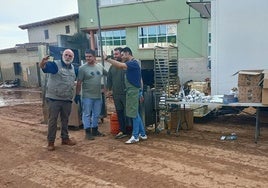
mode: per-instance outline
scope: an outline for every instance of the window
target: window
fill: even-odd
[[[140,3],[150,1],[157,1],[155,0],[99,0],[99,5],[102,6],[107,6],[116,5],[123,4],[136,3]]]
[[[48,30],[44,30],[45,39],[49,39],[49,34]]]
[[[124,30],[109,30],[111,31],[106,30],[108,31],[103,31],[101,32],[102,38],[102,44],[104,51],[108,54],[110,54],[113,49],[117,47],[124,47],[126,44],[126,31]]]
[[[68,25],[66,26],[65,27],[65,33],[68,34],[70,33],[70,26]]]
[[[176,45],[177,41],[177,25],[175,24],[168,24],[164,25],[160,25],[144,26],[138,28],[138,32],[139,48],[153,48],[156,46],[166,47],[170,45]]]
[[[15,75],[21,75],[22,71],[21,64],[20,62],[14,62],[13,66],[14,64],[14,71]]]

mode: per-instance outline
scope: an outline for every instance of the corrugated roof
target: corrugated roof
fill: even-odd
[[[65,21],[67,21],[79,18],[79,14],[77,13],[75,14],[74,14],[58,17],[42,21],[32,23],[28,24],[22,25],[19,26],[20,29],[27,29],[32,27],[36,27],[45,25],[57,23]]]

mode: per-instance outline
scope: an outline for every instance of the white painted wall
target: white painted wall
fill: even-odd
[[[268,69],[268,0],[211,0],[211,9],[212,13],[211,20],[212,42],[212,55],[211,53],[212,62],[211,77],[212,95],[219,94],[228,94],[231,88],[237,87],[237,76],[231,76],[236,72],[243,69],[247,70],[252,69]]]
[[[211,73],[207,66],[207,58],[180,58],[179,61],[179,71],[180,83],[182,84],[190,80],[201,82],[205,81],[206,78],[210,78],[211,77]]]

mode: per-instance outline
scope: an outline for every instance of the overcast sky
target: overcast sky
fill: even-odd
[[[28,39],[27,30],[22,30],[17,26],[31,23],[45,20],[61,16],[70,15],[68,14],[78,13],[77,0],[0,0],[1,7],[0,14],[0,49],[10,48],[15,47],[16,44],[27,43]]]

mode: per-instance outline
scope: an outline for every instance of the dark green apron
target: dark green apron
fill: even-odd
[[[139,105],[139,98],[138,100],[139,94],[139,89],[141,88],[138,88],[128,82],[128,81],[125,77],[126,93],[126,116],[130,117],[131,118],[135,118],[137,116]]]

